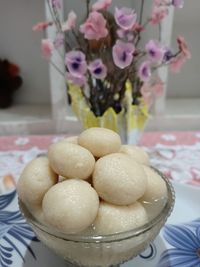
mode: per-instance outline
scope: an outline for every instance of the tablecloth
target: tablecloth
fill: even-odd
[[[193,185],[200,186],[200,132],[150,132],[148,133],[144,133],[142,137],[139,145],[143,146],[150,156],[152,165],[156,167],[167,175],[171,179],[180,183],[184,183]],[[4,136],[0,137],[0,193],[12,190],[15,186],[21,172],[24,167],[30,160],[39,155],[46,153],[48,145],[64,138],[64,136],[48,135],[49,136],[44,135],[42,136]]]

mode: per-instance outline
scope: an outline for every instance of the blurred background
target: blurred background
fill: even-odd
[[[58,81],[60,79],[49,66],[47,61],[42,58],[40,50],[40,42],[42,34],[36,34],[32,32],[32,26],[39,21],[43,21],[47,13],[44,1],[37,0],[33,1],[21,0],[0,0],[0,58],[9,60],[16,63],[20,68],[20,74],[23,79],[23,86],[15,92],[12,106],[5,109],[0,109],[0,134],[35,133],[70,132],[76,132],[78,128],[76,120],[67,105],[65,89],[64,83]],[[199,81],[200,59],[199,46],[200,48],[200,23],[199,19],[200,1],[198,0],[185,1],[184,9],[176,9],[173,20],[172,34],[173,46],[176,47],[176,36],[180,34],[185,37],[190,49],[192,55],[192,59],[186,63],[180,73],[173,75],[170,73],[167,86],[166,95],[162,100],[162,108],[157,110],[147,126],[147,130],[194,130],[200,128],[200,94]],[[66,14],[73,8],[81,14],[83,11],[80,0],[74,0],[72,1],[65,1],[64,9]],[[134,6],[138,11],[138,1],[134,0],[126,0],[127,6]],[[145,8],[149,13],[151,1],[146,0],[146,4]],[[114,0],[114,5],[124,5],[124,1]],[[169,39],[171,32],[167,30],[166,34]]]

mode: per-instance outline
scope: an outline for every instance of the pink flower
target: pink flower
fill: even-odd
[[[103,63],[101,59],[97,59],[95,60],[89,64],[88,68],[93,77],[97,79],[101,79],[101,80],[105,78],[107,74],[107,68]]]
[[[138,71],[138,75],[141,81],[147,82],[150,79],[151,75],[151,66],[149,61],[147,61],[143,62],[140,66]]]
[[[179,72],[186,60],[191,58],[191,54],[186,43],[184,38],[181,36],[180,35],[177,39],[177,42],[179,47],[180,53],[174,58],[170,61],[170,67],[171,71],[175,73]]]
[[[165,51],[164,49],[158,41],[154,40],[151,40],[146,44],[145,49],[150,59],[154,62],[159,62],[163,60],[164,55]]]
[[[137,15],[133,9],[122,7],[124,8],[118,9],[116,6],[115,11],[115,20],[118,26],[122,29],[126,31],[129,30],[131,30],[136,22],[137,16]]]
[[[167,7],[163,6],[154,6],[152,13],[151,20],[151,24],[154,25],[158,24],[159,23],[168,15],[169,11]]]
[[[32,30],[35,31],[40,31],[44,30],[50,26],[53,25],[53,22],[41,22],[37,23],[37,24],[33,26]]]
[[[144,101],[148,107],[151,107],[152,106],[154,97],[153,98],[153,93],[149,84],[148,83],[144,83],[140,90],[142,96]]]
[[[180,36],[177,38],[177,42],[179,46],[180,51],[182,52],[187,59],[190,59],[191,58],[191,54],[188,48],[187,44],[185,40],[182,36]]]
[[[65,59],[65,63],[71,75],[72,73],[75,76],[80,76],[85,74],[87,70],[87,66],[85,54],[83,52],[79,51],[71,51],[67,53]]]
[[[92,9],[94,11],[98,11],[104,9],[106,9],[111,5],[112,1],[113,0],[98,0],[97,2],[93,4]]]
[[[80,26],[80,32],[83,33],[85,38],[89,40],[98,40],[102,38],[104,38],[108,35],[108,31],[106,27],[106,21],[103,16],[103,15],[95,11],[94,11],[90,13],[88,18],[85,23]]]
[[[120,40],[117,40],[117,41],[113,48],[112,52],[113,58],[115,65],[121,69],[123,69],[129,66],[132,62],[133,58],[133,54],[135,50],[135,46],[131,43],[126,43]]]
[[[172,59],[170,63],[170,68],[172,72],[176,73],[180,72],[180,70],[184,64],[186,60],[186,59],[183,53],[180,54],[175,58]]]
[[[70,84],[71,83],[79,86],[84,86],[86,83],[86,77],[84,75],[80,74],[74,74],[67,72],[66,74],[66,78]]]
[[[157,79],[152,86],[151,89],[155,96],[158,97],[162,96],[164,91],[164,84],[162,80],[158,77]]]
[[[74,28],[75,28],[76,24],[77,16],[75,12],[73,11],[71,11],[68,15],[67,21],[62,24],[62,31],[65,32],[70,30]]]
[[[159,97],[163,94],[164,88],[164,84],[159,77],[158,77],[156,81],[155,81],[153,85],[150,84],[146,82],[143,83],[143,85],[140,90],[142,96],[146,104],[150,107],[153,103],[153,101],[155,97]]]
[[[49,59],[51,56],[54,49],[54,47],[53,42],[49,39],[43,39],[41,44],[41,48],[43,56],[47,59]]]

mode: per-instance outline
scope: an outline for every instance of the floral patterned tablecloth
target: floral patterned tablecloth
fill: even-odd
[[[144,133],[140,143],[147,151],[150,156],[152,165],[156,167],[161,171],[168,175],[172,179],[177,182],[200,186],[200,132],[172,132],[168,133],[156,132],[151,133]],[[21,172],[24,167],[29,161],[37,156],[46,152],[48,145],[63,138],[63,136],[14,136],[6,137],[2,136],[0,139],[0,194],[4,192],[11,191],[15,186]]]
[[[156,267],[200,267],[200,210],[199,206],[200,196],[199,192],[200,188],[200,132],[173,132],[167,133],[157,132],[155,133],[145,133],[141,140],[140,145],[144,147],[150,156],[152,165],[156,167],[169,176],[173,180],[177,198],[173,213],[169,219],[168,223],[162,230],[160,234],[147,250],[131,261],[123,265],[125,267],[141,266]],[[8,137],[0,137],[0,267],[28,267],[43,266],[41,267],[67,266],[64,262],[53,254],[38,241],[31,229],[26,223],[19,210],[17,203],[16,184],[22,170],[29,161],[39,155],[46,153],[48,145],[61,139],[65,136],[12,136]]]

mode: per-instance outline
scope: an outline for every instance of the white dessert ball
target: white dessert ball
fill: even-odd
[[[51,167],[57,173],[62,176],[70,179],[72,178],[83,179],[87,179],[92,173],[94,168],[95,160],[91,152],[84,148],[78,145],[67,142],[61,142],[63,141],[50,145],[48,152],[48,155]]]
[[[47,157],[38,157],[30,162],[25,168],[22,173],[18,182],[17,187],[18,194],[20,199],[26,204],[30,206],[41,205],[44,196],[47,191],[56,183],[58,179],[58,175],[52,170],[49,164],[49,161]]]
[[[78,143],[83,147],[84,147],[90,151],[94,156],[98,158],[112,153],[118,152],[121,146],[121,142],[120,137],[118,134],[111,130],[104,128],[89,128],[81,133],[78,139]]]
[[[158,200],[167,196],[167,189],[165,181],[161,178],[159,174],[154,171],[153,169],[146,166],[143,166],[145,172],[147,176],[147,187],[145,192],[141,199],[142,201],[151,202],[157,200]]]
[[[69,143],[78,144],[78,136],[69,136],[71,137],[67,137],[62,140],[61,141],[61,142],[65,142]]]
[[[103,235],[112,234],[120,232],[122,232],[134,229],[143,225],[147,223],[148,219],[146,211],[143,206],[139,202],[135,202],[134,204],[126,206],[118,206],[104,202],[101,202],[100,205],[98,214],[96,219],[94,223],[94,229],[96,234]]]
[[[96,162],[95,167],[93,174],[93,183],[94,187],[101,198],[106,201],[113,204],[120,205],[128,205],[133,203],[137,200],[142,197],[146,189],[147,183],[147,178],[142,166],[135,162],[127,155],[118,153],[114,153],[101,158]]]
[[[45,195],[43,202],[43,210],[46,221],[57,230],[63,233],[69,234],[72,233],[77,233],[83,231],[93,223],[97,215],[99,206],[99,198],[95,190],[91,186],[90,184],[85,181],[81,180],[73,179],[69,179],[52,187]]]
[[[47,225],[47,223],[45,219],[43,210],[42,209],[42,204],[40,205],[32,206],[26,205],[26,206],[28,210],[37,221],[44,225]]]
[[[150,162],[149,157],[145,150],[142,148],[138,146],[130,145],[123,145],[120,150],[120,153],[124,153],[128,155],[137,162],[141,164],[148,165],[150,165]]]

